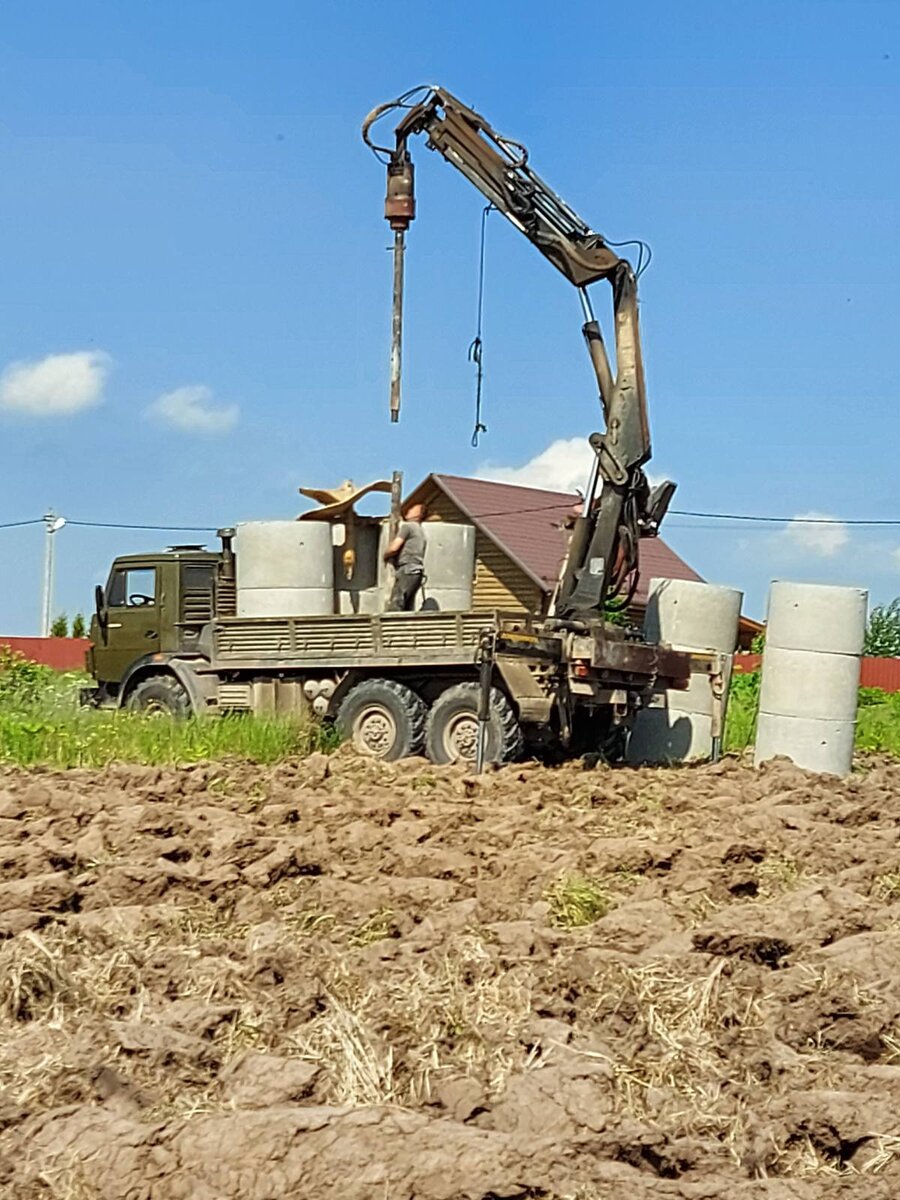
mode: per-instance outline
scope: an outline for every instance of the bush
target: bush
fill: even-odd
[[[50,668],[30,661],[6,647],[0,645],[0,709],[18,709],[31,706],[39,703],[56,680],[56,673]]]
[[[68,637],[68,619],[66,614],[60,614],[54,620],[51,625],[50,636],[56,638],[64,638]]]
[[[877,687],[860,687],[859,692],[859,703],[860,707],[867,707],[886,703],[890,701],[892,694]]]
[[[87,628],[85,618],[83,614],[77,613],[72,621],[71,634],[72,638],[84,638],[87,633]]]
[[[876,657],[900,657],[900,597],[897,597],[888,604],[873,607],[868,619],[864,642],[864,655]]]
[[[900,754],[900,693],[883,693],[883,699],[879,702],[872,699],[862,701],[857,724],[856,744],[859,749],[874,751],[883,751],[893,754]],[[876,692],[880,689],[862,689],[867,692]]]

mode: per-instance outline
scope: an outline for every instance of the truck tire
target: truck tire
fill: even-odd
[[[435,701],[428,718],[425,747],[428,758],[437,765],[456,761],[475,762],[478,736],[478,714],[480,690],[478,683],[461,683],[448,688]],[[511,762],[521,757],[524,747],[523,732],[508,698],[497,688],[492,688],[485,751],[485,761],[497,763]]]
[[[363,754],[389,761],[421,753],[424,742],[427,707],[420,697],[408,687],[393,680],[378,678],[363,681],[352,688],[341,702],[336,719],[336,725],[346,738]]]
[[[186,718],[191,715],[192,708],[189,694],[183,686],[174,676],[166,674],[156,674],[147,677],[138,683],[128,696],[125,705],[130,712],[141,713],[147,715],[167,715],[179,718]]]

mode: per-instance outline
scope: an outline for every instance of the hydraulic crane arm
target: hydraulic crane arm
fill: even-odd
[[[485,119],[442,88],[429,88],[424,99],[407,110],[395,128],[396,145],[389,153],[396,168],[409,161],[407,142],[411,136],[426,133],[429,145],[466,176],[497,210],[510,220],[578,288],[610,276],[620,262],[618,256],[540,178],[528,165],[528,149],[494,131]],[[382,115],[377,108],[363,126],[366,136],[372,120]]]
[[[656,533],[675,487],[669,484],[650,492],[642,467],[652,456],[639,334],[636,277],[629,262],[616,254],[528,165],[528,153],[524,146],[498,133],[480,115],[440,87],[419,88],[373,110],[363,124],[363,140],[387,162],[386,218],[394,231],[394,291],[391,390],[391,417],[395,422],[399,415],[405,233],[415,215],[414,170],[407,143],[412,136],[426,134],[427,144],[461,172],[579,291],[585,318],[583,332],[597,380],[606,426],[605,432],[589,438],[598,459],[582,514],[577,520],[554,605],[560,617],[601,612],[636,576],[638,538]],[[612,287],[615,330],[615,372],[611,365],[598,321],[594,317],[586,288],[601,279]],[[389,112],[400,109],[403,113],[394,130],[394,147],[379,147],[371,140],[372,125]]]

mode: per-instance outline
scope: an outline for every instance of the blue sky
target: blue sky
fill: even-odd
[[[383,171],[359,141],[358,124],[371,106],[419,82],[441,82],[530,149],[532,165],[597,229],[616,240],[639,236],[652,243],[655,259],[642,279],[642,320],[655,451],[651,472],[679,480],[677,508],[745,513],[900,519],[897,485],[900,131],[900,4],[887,2],[569,4],[561,14],[531,1],[446,6],[317,5],[281,0],[158,0],[154,4],[6,0],[0,14],[0,463],[0,523],[37,517],[49,506],[75,520],[210,526],[297,512],[297,486],[368,480],[400,467],[411,484],[432,470],[562,482],[586,473],[591,456],[576,443],[600,423],[575,291],[511,228],[495,217],[489,229],[485,331],[487,437],[471,449],[473,377],[465,352],[474,332],[480,196],[422,145],[417,149],[419,217],[409,236],[404,415],[398,427],[387,424],[390,240],[381,215]],[[864,584],[877,602],[900,593],[900,530],[810,526],[737,528],[670,517],[667,540],[708,579],[744,588],[749,612],[760,616],[771,577]],[[167,544],[167,535],[67,528],[58,534],[57,610],[86,609],[112,555]],[[39,614],[42,530],[1,530],[0,633],[35,633]]]

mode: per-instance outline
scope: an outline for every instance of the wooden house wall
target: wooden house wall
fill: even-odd
[[[473,608],[477,611],[487,611],[495,609],[536,612],[540,611],[545,601],[542,589],[488,537],[476,527],[475,552],[476,561],[473,594]],[[443,492],[434,486],[421,496],[428,507],[430,520],[439,520],[469,524],[469,520]]]

